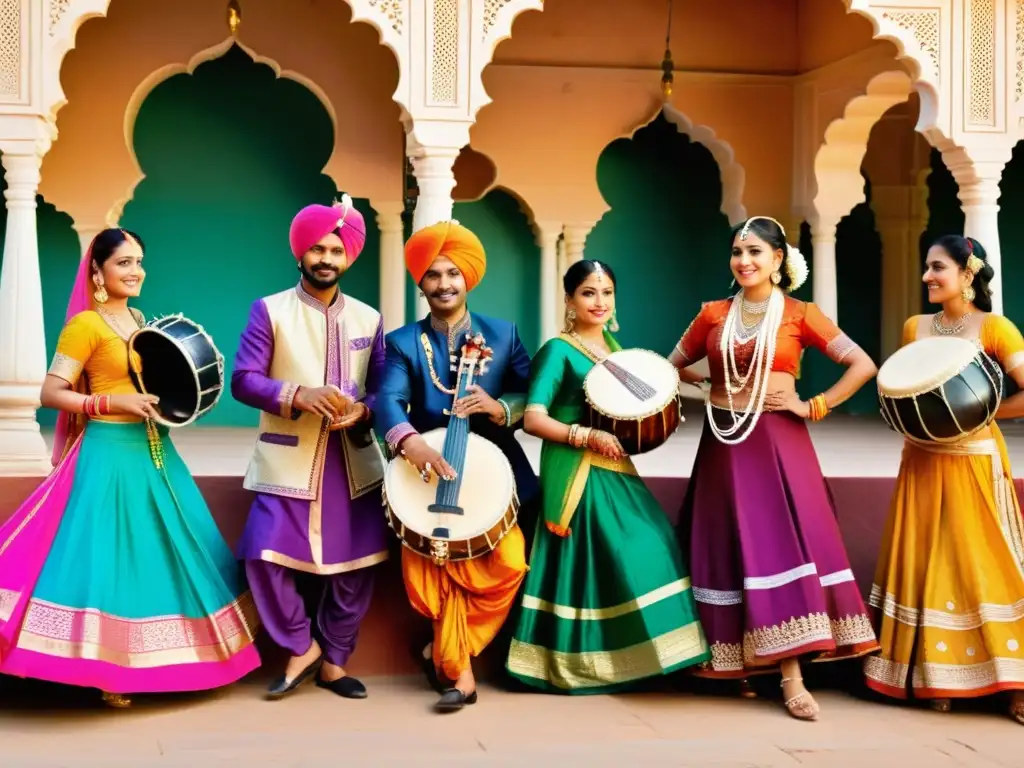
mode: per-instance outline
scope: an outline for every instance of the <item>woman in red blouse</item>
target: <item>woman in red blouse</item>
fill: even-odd
[[[849,565],[832,503],[804,420],[819,421],[873,378],[877,368],[868,356],[814,305],[785,296],[807,280],[807,264],[800,252],[787,245],[784,230],[774,219],[756,216],[733,230],[730,268],[740,289],[732,298],[705,304],[670,356],[687,382],[701,377],[684,369],[707,356],[711,380],[706,421],[680,521],[680,536],[690,556],[693,590],[713,658],[697,675],[738,679],[780,668],[786,710],[797,719],[815,720],[819,707],[803,685],[799,659],[825,660],[873,653],[879,646]],[[802,351],[812,346],[848,369],[831,389],[807,401],[800,400],[795,384]]]

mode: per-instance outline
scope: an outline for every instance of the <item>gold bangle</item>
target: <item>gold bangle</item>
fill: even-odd
[[[576,433],[579,425],[574,423],[574,424],[569,425],[567,440],[567,444],[571,447],[576,447],[575,441],[576,437]]]

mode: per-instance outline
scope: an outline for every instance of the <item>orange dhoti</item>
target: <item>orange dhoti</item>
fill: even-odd
[[[429,559],[404,548],[402,552],[403,579],[410,602],[419,613],[432,620],[434,633],[433,650],[434,665],[447,679],[454,680],[469,667],[471,657],[479,655],[498,634],[516,599],[519,587],[527,571],[524,539],[519,527],[514,526],[491,553],[474,559],[447,563],[440,567]]]

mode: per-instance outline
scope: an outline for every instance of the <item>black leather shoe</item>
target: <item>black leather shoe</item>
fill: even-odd
[[[472,705],[476,703],[478,698],[476,690],[468,695],[456,688],[449,688],[442,693],[441,697],[435,705],[435,710],[439,712],[453,712],[461,710],[466,705]]]
[[[318,672],[324,657],[320,656],[298,674],[293,680],[289,682],[284,674],[272,683],[267,690],[267,697],[271,699],[280,699],[290,694],[303,684],[309,680]]]
[[[431,688],[440,694],[445,692],[446,688],[442,683],[433,662],[432,657],[423,657],[423,646],[418,647],[414,646],[410,650],[413,657],[417,662],[425,675]]]
[[[363,699],[367,698],[367,690],[364,684],[356,678],[346,675],[336,680],[330,681],[326,681],[321,678],[316,679],[316,686],[330,691],[335,694],[344,698],[355,699]]]

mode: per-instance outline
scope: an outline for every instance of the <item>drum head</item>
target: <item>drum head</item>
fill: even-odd
[[[886,360],[877,374],[877,387],[882,395],[892,398],[909,397],[927,392],[944,383],[964,369],[979,353],[979,347],[969,340],[951,337],[927,337],[902,347]]]
[[[500,449],[493,443],[470,432],[458,503],[464,510],[464,515],[440,514],[429,511],[429,506],[435,503],[438,483],[436,475],[431,475],[430,483],[424,483],[416,469],[401,457],[392,460],[386,468],[384,481],[388,504],[405,526],[423,536],[430,537],[436,527],[449,528],[450,539],[459,540],[471,538],[485,533],[503,516],[512,500],[515,486],[510,464]],[[442,428],[422,434],[428,445],[441,453],[446,430]]]
[[[589,403],[602,413],[622,420],[643,418],[659,411],[677,395],[679,386],[679,373],[667,359],[649,350],[637,349],[618,350],[607,357],[607,361],[612,362],[652,387],[656,393],[651,399],[640,400],[604,365],[595,365],[584,379],[584,392]]]
[[[134,335],[132,346],[142,360],[141,380],[135,383],[143,392],[154,395],[160,399],[157,410],[164,419],[175,424],[187,423],[195,415],[199,405],[199,387],[191,361],[174,341],[156,330],[143,328]]]

